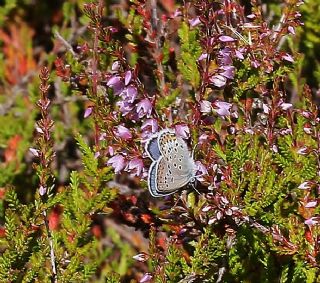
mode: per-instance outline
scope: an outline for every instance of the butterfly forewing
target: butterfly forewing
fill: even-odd
[[[155,137],[150,138],[146,144],[145,149],[148,154],[148,155],[153,161],[158,160],[161,155],[158,144],[158,136],[153,136]]]

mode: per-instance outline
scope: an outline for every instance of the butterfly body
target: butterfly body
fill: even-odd
[[[148,155],[153,162],[150,167],[148,177],[148,186],[151,196],[158,197],[169,195],[174,193],[178,190],[194,180],[195,176],[195,164],[188,149],[186,142],[181,138],[176,136],[175,132],[169,129],[165,129],[151,137],[146,144],[145,148]]]

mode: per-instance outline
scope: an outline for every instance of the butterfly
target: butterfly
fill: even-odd
[[[154,197],[160,197],[169,195],[174,193],[187,184],[194,182],[195,178],[196,167],[193,158],[190,153],[186,143],[181,137],[177,137],[174,131],[169,129],[165,129],[150,137],[145,146],[145,150],[152,161],[148,174],[148,186],[150,194]]]

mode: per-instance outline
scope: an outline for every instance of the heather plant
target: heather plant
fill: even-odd
[[[34,200],[26,204],[21,203],[13,187],[6,188],[4,209],[5,223],[1,240],[0,277],[2,281],[81,282],[128,282],[132,279],[141,282],[319,282],[318,254],[319,230],[318,196],[319,192],[319,117],[312,91],[307,85],[299,86],[300,56],[285,49],[285,41],[292,47],[292,38],[302,24],[300,20],[301,1],[289,0],[275,9],[280,19],[266,20],[267,12],[256,0],[244,6],[235,1],[188,1],[174,8],[169,2],[143,1],[130,1],[127,6],[112,4],[106,6],[100,1],[85,4],[83,10],[88,28],[72,45],[56,30],[57,40],[68,49],[55,60],[51,77],[60,83],[54,90],[64,89],[63,94],[86,99],[81,127],[72,129],[81,155],[82,168],[71,171],[69,183],[57,187],[57,174],[53,169],[56,156],[53,143],[60,138],[52,116],[57,116],[49,96],[50,81],[48,68],[42,68],[40,75],[40,97],[37,102],[41,117],[36,124],[35,144],[29,149],[34,157],[34,169],[38,177]],[[146,180],[151,162],[144,149],[147,140],[162,129],[171,129],[188,143],[196,165],[196,180],[193,186],[188,186],[171,196],[155,199],[150,196]],[[148,245],[136,244],[128,234],[136,235],[128,226],[133,227]],[[300,88],[299,96],[295,95],[292,85]]]

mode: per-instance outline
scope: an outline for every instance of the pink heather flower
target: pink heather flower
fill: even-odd
[[[200,24],[201,22],[199,17],[195,17],[197,18],[194,18],[190,20],[189,21],[190,26],[193,27],[194,27]]]
[[[251,66],[255,68],[257,68],[261,65],[260,64],[257,60],[252,60],[251,62]]]
[[[114,33],[118,32],[118,29],[115,27],[110,26],[109,29],[112,33]]]
[[[218,75],[214,75],[216,76],[212,76],[210,79],[210,80],[213,84],[214,85],[217,87],[220,87],[218,88],[225,86],[227,81],[227,80],[224,76]]]
[[[121,115],[125,116],[132,111],[133,107],[133,105],[125,101],[119,101],[116,103],[119,108],[119,111],[123,114]]]
[[[289,33],[293,34],[294,35],[295,35],[295,31],[294,27],[290,26],[288,28]]]
[[[94,158],[96,159],[101,155],[99,151],[97,151],[96,153],[95,151]]]
[[[233,62],[231,56],[230,57],[231,52],[230,48],[227,47],[219,51],[218,58],[219,65],[222,66],[232,65]]]
[[[110,156],[113,156],[114,154],[114,150],[112,146],[108,146],[107,151]]]
[[[114,156],[108,160],[107,164],[113,167],[115,171],[116,174],[123,170],[126,165],[126,163],[125,158],[121,155],[119,154]]]
[[[312,217],[304,221],[305,224],[311,226],[313,226],[319,223],[320,219],[319,217]]]
[[[107,86],[112,88],[114,92],[115,95],[117,95],[121,93],[124,88],[124,84],[119,76],[114,76],[110,78],[107,83]]]
[[[216,219],[219,220],[223,218],[223,213],[220,211],[219,210],[216,214]]]
[[[201,145],[203,142],[207,142],[208,136],[207,134],[203,134],[199,137],[198,141]]]
[[[205,59],[209,56],[208,55],[207,53],[203,53],[199,56],[198,61],[200,61]]]
[[[219,39],[221,42],[232,42],[236,40],[236,39],[233,38],[229,36],[220,36]]]
[[[125,170],[129,172],[135,172],[131,174],[134,176],[141,176],[142,170],[143,172],[144,165],[141,159],[139,158],[135,158],[129,162]]]
[[[142,253],[138,254],[134,256],[133,255],[133,259],[138,260],[136,261],[144,262],[148,260],[149,259],[149,255],[145,253]]]
[[[200,100],[200,112],[204,113],[205,114],[209,114],[212,110],[211,102],[210,102],[206,100],[202,100],[201,102]]]
[[[304,116],[302,117],[309,118],[311,117],[311,113],[307,111],[302,111],[302,113],[300,113]]]
[[[120,94],[123,99],[124,100],[129,103],[133,103],[137,96],[137,89],[133,86],[128,86],[128,87],[124,89],[121,93],[122,94]]]
[[[293,63],[294,61],[294,60],[292,56],[290,54],[286,53],[286,54],[282,56],[282,60],[283,59],[289,62]]]
[[[311,134],[312,132],[312,131],[311,127],[307,126],[306,126],[303,128],[305,133],[307,134]]]
[[[107,134],[105,133],[101,133],[99,137],[99,141],[105,140],[107,136]]]
[[[121,125],[120,124],[117,128],[117,130],[116,135],[122,139],[127,140],[128,140],[132,138],[132,134],[131,134],[130,130],[125,127]]]
[[[120,67],[120,62],[119,61],[115,61],[112,65],[111,69],[113,70],[111,71],[118,71]]]
[[[290,128],[285,128],[280,130],[280,134],[285,135],[291,135],[292,133],[292,129]]]
[[[35,128],[38,133],[43,134],[44,133],[41,127],[37,126]]]
[[[93,110],[93,107],[89,107],[85,110],[84,117],[85,118],[86,118],[90,116]]]
[[[47,188],[42,186],[40,186],[39,191],[40,196],[44,196],[46,194],[47,190]]]
[[[40,151],[34,148],[29,148],[29,150],[35,157],[39,157],[40,152],[38,152]]]
[[[305,206],[305,208],[313,208],[317,206],[317,201],[312,201],[308,202]]]
[[[236,57],[241,60],[245,59],[244,58],[244,57],[241,51],[237,50],[235,52]]]
[[[309,153],[307,152],[309,152],[308,147],[303,147],[301,148],[296,152],[301,155],[305,155]]]
[[[305,181],[307,182],[302,182],[304,183],[300,184],[298,188],[304,190],[310,189],[313,184],[313,182],[309,181]]]
[[[262,108],[263,106],[263,112],[266,114],[268,114],[270,110],[268,105],[263,103]]]
[[[152,119],[147,119],[143,124],[141,127],[142,132],[143,131],[147,131],[145,130],[151,129],[151,132],[154,133],[158,131],[158,123],[156,119],[150,118]]]
[[[141,118],[145,116],[145,114],[148,118],[151,114],[152,110],[152,105],[149,99],[145,98],[137,104],[137,110],[136,110],[138,114],[139,118]]]
[[[151,282],[151,279],[154,277],[149,273],[145,273],[141,279],[140,279],[139,283],[144,283]]]
[[[132,73],[130,70],[126,72],[125,77],[125,83],[126,87],[130,82],[132,77]]]
[[[282,110],[286,111],[287,110],[293,107],[294,106],[290,103],[282,103],[280,106]]]
[[[203,212],[207,212],[213,209],[213,207],[209,205],[208,205],[204,207],[203,207],[201,211]]]
[[[253,132],[252,128],[245,128],[245,133],[247,133],[251,135],[255,134],[254,133],[254,130]]]
[[[186,125],[176,125],[175,127],[175,131],[177,135],[178,136],[182,137],[184,139],[188,139],[189,135],[190,135],[190,131],[188,126]]]
[[[108,87],[112,87],[117,84],[119,84],[120,81],[121,83],[121,77],[117,76],[113,76],[108,80],[107,85]]]
[[[256,15],[254,14],[250,14],[246,16],[247,18],[251,19],[255,19],[256,17]]]
[[[215,108],[214,109],[218,115],[222,117],[231,115],[230,114],[230,110],[232,106],[232,104],[226,102],[220,101],[215,101],[214,104]]]
[[[197,161],[195,162],[197,173],[197,178],[200,182],[205,180],[204,179],[203,177],[204,175],[208,175],[208,173],[207,168],[199,161]]]
[[[232,66],[228,65],[230,66],[222,66],[222,69],[225,71],[221,73],[219,74],[229,79],[233,79],[234,78],[235,68],[236,67]]]
[[[176,9],[173,15],[173,18],[180,16],[182,16],[182,12],[178,9]]]

